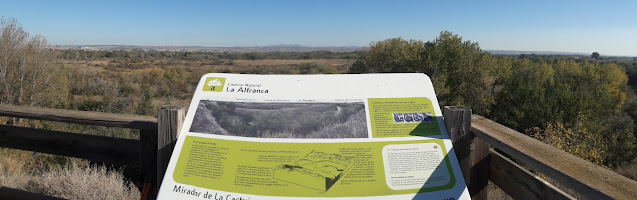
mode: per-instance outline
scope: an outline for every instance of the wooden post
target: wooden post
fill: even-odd
[[[146,129],[140,129],[140,174],[137,180],[143,183],[144,182],[148,179],[148,171],[152,170],[152,168],[155,164],[155,159],[157,152],[157,139],[156,135],[158,130]],[[143,188],[143,184],[139,185],[140,192]]]
[[[450,138],[453,144],[453,148],[457,158],[460,165],[460,168],[466,184],[469,185],[470,183],[470,167],[471,157],[470,155],[471,151],[470,147],[471,141],[471,136],[470,132],[471,124],[471,118],[472,110],[464,106],[445,106],[443,111],[443,115],[445,122],[446,127]]]
[[[489,151],[488,144],[474,137],[471,133],[471,120],[472,110],[464,106],[445,106],[443,113],[445,123],[450,139],[453,144],[453,148],[459,163],[460,168],[472,199],[486,199],[488,178],[488,173],[489,165],[488,161]]]
[[[474,136],[474,134],[471,134],[472,140],[471,149],[471,158],[470,179],[471,181],[468,188],[472,199],[477,199],[486,200],[488,192],[489,169],[490,165],[490,145],[481,139]]]
[[[162,181],[174,148],[175,144],[184,121],[186,112],[184,108],[173,106],[165,106],[160,108],[158,112],[158,124],[157,147],[157,190],[161,185]]]

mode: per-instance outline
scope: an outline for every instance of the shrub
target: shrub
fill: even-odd
[[[544,130],[536,127],[529,131],[531,136],[541,141],[557,148],[601,166],[604,164],[604,156],[607,145],[598,134],[592,133],[583,127],[582,123],[578,123],[573,126],[568,124],[564,124],[560,122],[554,123],[547,123]]]
[[[93,166],[81,167],[74,164],[58,170],[50,170],[39,174],[32,178],[24,188],[29,191],[67,199],[140,199],[140,193],[132,183],[124,181],[124,178],[121,172],[108,170],[102,166]]]

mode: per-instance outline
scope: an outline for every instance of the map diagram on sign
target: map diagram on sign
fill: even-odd
[[[303,186],[309,188],[321,191],[327,191],[355,164],[353,157],[343,156],[336,154],[331,154],[315,151],[309,152],[309,154],[292,164],[283,164],[275,168],[273,174],[273,178],[283,181]]]

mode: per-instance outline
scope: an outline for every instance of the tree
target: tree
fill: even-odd
[[[510,70],[510,66],[507,66],[508,61],[500,62],[489,54],[482,52],[478,44],[470,41],[464,41],[459,36],[444,30],[434,41],[424,43],[418,40],[411,40],[407,41],[401,38],[395,38],[373,43],[370,47],[362,51],[360,58],[349,68],[349,73],[407,72],[424,73],[431,77],[440,105],[466,105],[472,108],[475,113],[486,115],[490,112],[491,107],[494,103],[494,93],[500,76],[506,76]]]
[[[590,131],[602,137],[604,142],[609,147],[605,150],[604,159],[606,165],[613,167],[621,166],[635,161],[635,144],[637,141],[633,133],[634,123],[628,115],[624,113],[619,113],[621,114],[607,116],[601,119],[587,121],[585,125],[588,129]]]
[[[152,100],[153,100],[154,94],[151,87],[149,86],[144,86],[143,93],[141,98],[137,106],[136,113],[137,114],[142,115],[146,115],[155,116],[157,111],[157,110]]]
[[[413,40],[407,41],[399,37],[377,42],[371,44],[369,48],[364,50],[360,53],[360,57],[352,66],[349,70],[350,73],[366,73],[389,72],[419,72],[426,70],[421,56],[424,50],[424,43],[421,41]]]
[[[495,57],[482,51],[477,43],[465,41],[457,35],[444,31],[435,40],[424,43],[412,40],[408,41],[398,38],[390,39],[374,43],[360,53],[360,57],[349,70],[350,73],[405,72],[425,73],[431,77],[440,105],[467,105],[476,113],[495,120],[500,123],[596,163],[608,166],[618,166],[632,161],[637,153],[637,137],[632,131],[637,129],[631,118],[637,118],[637,103],[630,104],[630,109],[623,108],[625,103],[635,101],[626,94],[631,91],[627,86],[628,79],[623,68],[611,63],[587,62],[578,62],[568,59],[549,59],[533,54],[526,58],[515,58]],[[593,56],[599,58],[599,53],[595,52]]]
[[[491,108],[495,103],[495,98],[496,88],[500,87],[500,80],[504,77],[509,76],[511,70],[510,61],[506,59],[500,59],[492,57],[489,53],[483,52],[480,48],[478,43],[464,40],[459,36],[447,31],[443,31],[435,40],[425,43],[425,49],[422,55],[422,59],[428,71],[422,71],[432,77],[432,81],[436,89],[436,93],[439,98],[441,105],[468,105],[475,113],[487,116],[491,112]]]
[[[546,61],[542,60],[534,62],[527,59],[514,61],[511,76],[504,81],[504,86],[498,96],[492,113],[489,117],[509,127],[534,136],[538,139],[595,163],[610,166],[616,166],[630,162],[634,158],[636,140],[633,131],[635,127],[630,115],[637,116],[637,104],[629,104],[629,108],[623,108],[628,98],[626,92],[630,90],[627,86],[627,77],[623,69],[614,64],[602,64],[595,62],[577,62],[566,59]]]
[[[591,56],[591,58],[597,59],[596,60],[600,58],[600,54],[597,52],[593,52]]]
[[[488,117],[511,128],[521,131],[535,127],[541,127],[547,122],[553,122],[556,117],[552,111],[556,105],[550,97],[554,83],[555,70],[546,63],[535,63],[528,59],[516,60],[512,61],[513,70],[509,76],[503,80],[504,84],[503,88],[496,98],[496,103],[493,110],[495,111]]]
[[[627,78],[624,71],[618,66],[614,64],[606,64],[582,62],[578,63],[572,60],[563,59],[563,60],[540,61],[534,62],[527,60],[517,60],[513,62],[513,70],[510,77],[504,80],[503,87],[497,98],[493,113],[489,117],[511,128],[522,131],[536,127],[543,127],[546,122],[561,122],[567,124],[574,124],[580,115],[587,116],[589,120],[600,120],[620,113],[626,100]]]
[[[49,48],[45,38],[40,35],[32,36],[27,32],[23,28],[15,19],[10,18],[8,19],[2,18],[0,21],[0,104],[7,104],[52,107],[59,107],[66,102],[68,91],[67,80],[63,73],[62,68],[56,65],[53,51]]]

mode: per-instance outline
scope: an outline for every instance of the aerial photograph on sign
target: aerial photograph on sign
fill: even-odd
[[[246,102],[229,102],[205,100],[200,100],[190,131],[191,132],[224,135],[265,138],[367,138],[368,136],[365,108],[363,102],[349,103],[268,103]]]

